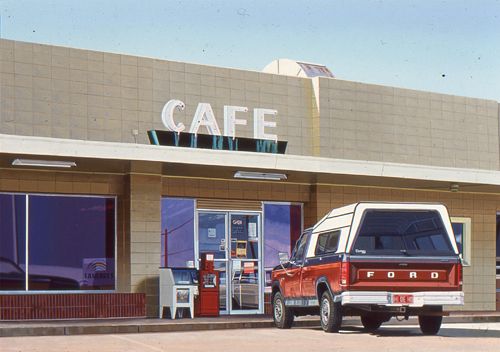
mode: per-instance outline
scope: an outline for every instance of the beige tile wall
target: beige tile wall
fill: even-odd
[[[64,194],[79,194],[110,195],[123,196],[123,192],[124,176],[119,174],[85,173],[80,173],[59,171],[55,172],[51,171],[45,171],[0,169],[0,191],[5,192],[61,193]]]
[[[311,114],[312,85],[309,79],[273,75],[257,72],[207,66],[126,55],[28,43],[1,39],[0,71],[2,75],[2,115],[0,133],[74,139],[149,144],[146,131],[154,129],[165,129],[161,121],[161,111],[166,102],[172,99],[179,99],[187,105],[183,112],[175,111],[176,124],[182,122],[188,131],[199,102],[210,103],[220,129],[223,130],[223,105],[245,106],[249,108],[248,113],[238,113],[237,118],[247,119],[247,126],[236,126],[238,136],[253,137],[253,112],[256,107],[278,110],[278,116],[268,116],[267,120],[277,122],[277,129],[267,128],[266,133],[277,134],[281,140],[289,140],[288,154],[312,155]],[[133,133],[134,129],[140,132],[136,137]]]
[[[169,99],[180,99],[187,105],[183,111],[174,113],[176,123],[183,123],[188,130],[199,102],[210,103],[220,128],[223,129],[223,105],[247,106],[250,111],[236,115],[247,120],[247,126],[236,126],[238,136],[253,137],[253,112],[255,108],[277,109],[279,115],[266,118],[277,123],[277,128],[265,130],[289,142],[287,154],[310,155],[334,158],[406,163],[426,165],[499,170],[500,156],[498,103],[494,101],[454,96],[326,78],[317,78],[319,90],[319,112],[311,79],[286,76],[109,53],[13,41],[2,39],[0,62],[2,103],[0,133],[90,140],[148,144],[147,131],[153,129],[165,129],[161,121],[161,110]]]
[[[452,167],[499,170],[499,110],[497,101],[455,96],[331,79],[320,78],[320,156],[326,157]]]
[[[164,176],[162,179],[162,196],[181,197],[206,198],[241,200],[274,201],[301,202],[308,202],[310,198],[310,186],[307,184],[299,184],[272,182],[213,179],[170,177]]]

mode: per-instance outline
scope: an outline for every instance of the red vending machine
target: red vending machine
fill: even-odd
[[[220,273],[214,269],[214,255],[210,253],[201,253],[201,261],[200,270],[198,271],[199,283],[199,294],[195,302],[195,316],[199,317],[208,316],[219,316],[219,277]]]

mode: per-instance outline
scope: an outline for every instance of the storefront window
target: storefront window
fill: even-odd
[[[230,222],[231,230],[231,257],[239,257],[238,250],[244,249],[245,255],[240,257],[247,259],[258,259],[258,224],[257,224],[259,217],[255,215],[246,215],[232,214]],[[243,248],[239,248],[241,244]]]
[[[162,223],[162,240],[161,267],[188,267],[194,264],[195,257],[194,252],[194,199],[169,198],[162,198],[162,204],[161,209],[162,215],[161,219]]]
[[[497,280],[500,280],[500,211],[498,214],[497,212],[496,231],[496,274]],[[498,284],[497,285],[497,292],[500,292],[500,283]]]
[[[275,266],[279,265],[278,252],[287,252],[289,256],[294,246],[302,231],[302,208],[300,204],[266,203],[264,205],[264,264],[266,276],[266,287],[269,288],[271,284],[270,279],[270,273]]]
[[[221,250],[222,243],[225,243],[226,235],[226,214],[203,213],[198,216],[198,247],[199,253],[211,253],[214,255],[214,259],[226,259],[226,254],[224,250]]]
[[[26,268],[26,195],[0,194],[0,286],[0,290],[26,290],[26,276],[25,272]]]
[[[115,197],[90,197],[0,194],[1,211],[0,215],[1,231],[1,290],[7,291],[18,290],[42,291],[49,290],[115,290]],[[27,264],[24,253],[28,253]],[[29,283],[26,288],[26,275]]]
[[[464,217],[451,217],[452,227],[457,245],[459,252],[462,257],[464,265],[470,265],[471,263],[471,226],[471,219]]]

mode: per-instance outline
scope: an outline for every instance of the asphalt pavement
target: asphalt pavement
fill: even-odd
[[[222,330],[207,330],[183,332],[149,333],[91,334],[73,335],[0,337],[0,351],[5,352],[82,352],[97,351],[120,352],[163,352],[168,351],[201,352],[213,351],[222,352],[249,352],[262,351],[285,352],[323,352],[327,351],[372,352],[388,351],[393,352],[479,352],[498,352],[500,337],[500,322],[477,322],[475,323],[443,323],[438,334],[434,336],[424,335],[417,324],[393,324],[385,325],[374,331],[368,331],[359,325],[344,324],[338,333],[329,334],[322,331],[321,327],[298,327],[290,329],[263,328],[257,329]]]
[[[166,318],[104,319],[58,320],[16,321],[0,321],[0,337],[31,336],[60,335],[102,334],[172,332],[210,330],[235,329],[268,328],[275,326],[271,315],[225,315],[217,317],[185,318],[170,319]],[[444,323],[500,322],[500,311],[468,311],[466,312],[451,312],[449,316],[442,318]],[[294,327],[312,327],[320,325],[319,317],[315,316],[295,318]],[[394,318],[384,325],[418,324],[417,318],[412,317],[407,321],[398,321]],[[344,317],[342,325],[361,325],[359,317]]]

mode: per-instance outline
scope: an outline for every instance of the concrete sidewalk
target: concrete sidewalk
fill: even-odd
[[[62,335],[93,334],[145,333],[158,332],[171,332],[205,330],[238,329],[255,328],[267,328],[274,327],[273,317],[269,315],[233,315],[216,317],[170,319],[147,318],[127,319],[111,319],[30,321],[6,321],[0,322],[0,337],[27,336]],[[495,322],[500,322],[500,312],[486,311],[478,311],[474,312],[453,312],[442,320],[445,323]],[[315,316],[295,318],[294,327],[320,327],[319,317]],[[360,320],[356,317],[344,317],[342,326],[361,326]],[[418,324],[417,318],[413,317],[406,321],[399,322],[394,318],[383,325],[412,324]]]

